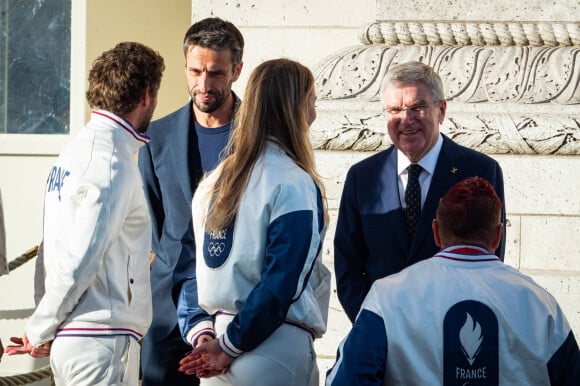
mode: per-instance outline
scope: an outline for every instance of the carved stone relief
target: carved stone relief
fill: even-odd
[[[433,66],[443,79],[448,103],[447,118],[440,130],[460,143],[489,154],[580,154],[580,31],[579,24],[534,24],[418,23],[393,23],[383,22],[370,25],[361,36],[362,46],[350,47],[328,57],[314,68],[317,85],[319,119],[313,124],[313,139],[317,149],[348,150],[380,150],[390,145],[380,102],[380,82],[391,65],[411,60],[417,60]]]

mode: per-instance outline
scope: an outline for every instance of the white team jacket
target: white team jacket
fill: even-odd
[[[152,317],[149,266],[151,235],[150,220],[140,175],[133,157],[140,146],[148,142],[149,138],[139,133],[127,122],[114,114],[100,110],[92,112],[90,121],[65,148],[52,168],[46,185],[44,223],[45,293],[35,312],[28,321],[26,332],[31,343],[36,346],[52,340],[57,336],[129,335],[139,339],[148,329]]]
[[[433,257],[416,263],[400,272],[375,281],[349,334],[340,344],[336,364],[327,374],[326,386],[375,385],[397,385],[412,386],[435,385],[505,386],[510,385],[578,385],[580,370],[580,353],[567,319],[554,297],[529,277],[507,265],[481,247],[470,245],[455,245],[443,249]]]
[[[199,304],[210,315],[222,313],[237,315],[229,325],[227,333],[222,335],[220,343],[223,349],[233,357],[256,347],[282,323],[290,323],[309,331],[313,337],[320,337],[325,332],[330,292],[330,273],[321,263],[322,244],[326,228],[322,215],[322,201],[312,178],[275,144],[271,142],[255,164],[246,190],[243,194],[238,212],[233,224],[218,234],[209,234],[204,231],[205,216],[209,203],[208,190],[219,175],[220,166],[200,183],[195,193],[192,205],[197,260],[196,265]],[[213,330],[212,322],[204,321],[195,326],[186,336],[191,343],[203,332]]]

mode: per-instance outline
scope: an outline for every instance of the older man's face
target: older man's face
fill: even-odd
[[[403,152],[412,163],[418,162],[436,143],[439,135],[439,126],[444,120],[446,108],[446,100],[435,101],[426,85],[421,83],[385,87],[383,94],[383,106],[386,112],[388,134],[395,146]]]

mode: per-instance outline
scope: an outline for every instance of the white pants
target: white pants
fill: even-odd
[[[319,386],[319,377],[312,337],[310,333],[298,327],[288,324],[283,324],[276,331],[254,350],[244,353],[233,361],[228,372],[220,376],[201,379],[200,386]],[[222,335],[233,317],[219,314],[216,318],[215,329],[218,336]]]
[[[98,385],[137,386],[139,375],[139,345],[137,341],[129,336],[73,337],[56,337],[51,347],[50,362],[56,386],[94,386]]]

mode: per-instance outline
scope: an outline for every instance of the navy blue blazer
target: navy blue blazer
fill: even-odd
[[[394,146],[359,162],[351,167],[347,173],[340,205],[334,242],[334,266],[337,284],[338,297],[350,320],[354,321],[365,297],[374,281],[385,276],[396,273],[418,261],[431,257],[440,250],[435,244],[432,232],[432,223],[439,200],[454,184],[467,177],[478,176],[487,179],[494,187],[503,204],[502,221],[505,225],[505,202],[502,170],[497,162],[488,156],[457,144],[443,135],[443,144],[412,244],[407,239],[406,227],[398,189],[397,162],[397,152]],[[505,245],[505,226],[504,233],[496,254],[503,260]]]
[[[153,341],[157,342],[167,337],[177,324],[177,305],[186,329],[197,322],[188,318],[189,310],[199,310],[195,274],[195,250],[192,223],[191,201],[196,187],[203,174],[194,123],[191,101],[178,110],[150,124],[147,134],[151,137],[151,141],[140,149],[138,161],[143,180],[145,193],[149,206],[153,229],[152,246],[155,257],[151,270],[151,278],[153,313],[153,319],[148,335]]]

